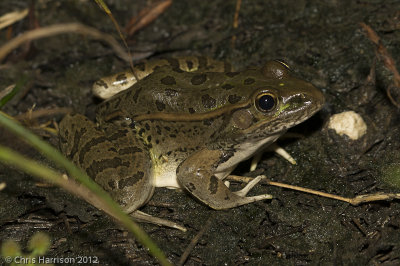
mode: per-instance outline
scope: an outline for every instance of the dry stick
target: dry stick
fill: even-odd
[[[187,247],[184,252],[181,256],[180,261],[179,259],[178,265],[183,265],[187,259],[190,254],[190,253],[194,248],[200,239],[203,235],[209,228],[211,226],[214,215],[212,215],[206,222],[206,223],[203,227],[196,235],[191,241],[189,245]]]
[[[236,3],[235,11],[234,15],[233,28],[236,29],[238,28],[238,23],[240,7],[241,7],[242,0],[237,0]],[[232,48],[234,48],[235,47],[236,35],[233,35],[231,41]]]
[[[46,109],[38,109],[30,112],[26,112],[22,114],[16,116],[13,118],[19,120],[30,119],[28,120],[34,119],[45,116],[52,116],[56,114],[64,114],[72,112],[73,109],[72,108],[64,107],[56,107],[58,108]]]
[[[95,0],[95,1],[103,10],[109,17],[112,21],[120,37],[123,42],[128,54],[128,55],[130,59],[132,57],[127,43],[125,38],[122,33],[118,23],[114,17],[111,11],[106,4],[102,1]],[[133,74],[136,80],[138,80],[138,78],[135,72],[132,60],[129,60],[130,66]]]
[[[376,52],[380,57],[385,66],[393,75],[393,77],[394,81],[392,86],[393,90],[397,90],[399,93],[400,87],[400,74],[397,69],[395,61],[386,48],[382,43],[378,35],[377,34],[371,27],[364,23],[360,23],[360,26],[366,31],[367,35],[368,38],[375,44],[376,48]],[[398,108],[400,108],[400,102],[395,101],[399,99],[394,99],[391,92],[390,87],[386,89],[386,91],[387,95],[391,102]]]
[[[133,35],[136,31],[145,27],[155,20],[157,18],[171,5],[173,1],[171,0],[166,0],[164,1],[160,1],[156,2],[149,7],[145,8],[144,9],[140,11],[139,15],[129,21],[128,25],[126,28],[127,35],[129,36]]]
[[[95,39],[99,39],[106,42],[113,48],[117,55],[127,62],[131,62],[131,58],[125,50],[111,35],[103,33],[94,28],[86,26],[82,24],[78,23],[67,23],[65,24],[58,24],[37,29],[26,32],[20,35],[9,41],[0,47],[0,61],[4,59],[10,52],[22,44],[29,41],[42,38],[60,34],[69,33],[76,33],[80,34],[87,35]]]
[[[357,196],[353,198],[348,198],[328,193],[322,192],[315,190],[287,184],[265,180],[263,181],[270,185],[289,189],[303,192],[320,196],[346,202],[352,205],[358,205],[362,203],[377,201],[387,200],[400,199],[400,193],[380,193],[361,195]],[[254,178],[231,175],[227,178],[234,181],[245,182],[247,183]]]
[[[26,9],[12,12],[6,14],[1,16],[0,19],[0,29],[2,29],[24,18],[28,15],[29,10],[27,7]]]
[[[238,26],[239,13],[242,1],[243,0],[237,0],[235,10],[233,25],[233,27],[235,30]]]

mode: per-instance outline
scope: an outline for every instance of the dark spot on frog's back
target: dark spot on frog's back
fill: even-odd
[[[224,74],[226,75],[226,76],[230,78],[234,77],[240,73],[238,72],[228,72]]]
[[[97,81],[94,83],[98,86],[100,86],[106,89],[108,89],[108,85],[107,84],[104,80],[101,79]]]
[[[177,59],[173,58],[165,58],[166,61],[167,59],[168,64],[174,69],[179,69],[179,61]]]
[[[188,60],[186,60],[186,63],[188,70],[192,70],[194,65],[192,61]]]
[[[167,85],[175,85],[176,83],[176,81],[174,77],[170,76],[167,76],[165,77],[160,80],[162,84]]]
[[[155,101],[155,102],[157,110],[159,111],[163,111],[165,108],[165,104],[162,102],[158,100]]]
[[[191,81],[192,85],[200,85],[204,83],[207,79],[207,78],[206,74],[198,74],[200,75],[196,75],[192,77]]]
[[[222,88],[226,90],[230,90],[230,89],[234,88],[234,86],[230,84],[225,84],[221,86]]]
[[[127,82],[127,78],[125,74],[123,73],[119,74],[116,78],[116,81],[120,83],[121,84],[126,84]]]
[[[138,133],[140,137],[141,136],[142,137],[145,131],[145,129],[141,128]]]
[[[203,106],[208,109],[211,108],[215,108],[216,106],[216,100],[209,95],[207,94],[203,95],[202,94],[202,98],[201,96]]]
[[[161,135],[161,129],[159,125],[156,125],[156,133],[159,135]]]
[[[239,102],[241,100],[241,96],[239,96],[235,94],[233,95],[229,95],[228,98],[229,103],[233,104]]]
[[[254,83],[256,81],[252,78],[248,78],[246,79],[245,79],[243,83],[245,84],[243,85],[250,85]]]

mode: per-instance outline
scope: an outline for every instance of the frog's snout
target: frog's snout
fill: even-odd
[[[309,93],[308,91],[307,93],[312,100],[313,98],[313,102],[321,108],[324,104],[325,102],[325,98],[321,90],[311,85],[312,87],[312,88]]]

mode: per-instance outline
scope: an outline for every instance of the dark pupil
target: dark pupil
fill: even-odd
[[[270,95],[264,95],[258,99],[259,103],[258,104],[261,109],[265,111],[269,111],[270,110],[275,106],[275,102],[273,97]]]

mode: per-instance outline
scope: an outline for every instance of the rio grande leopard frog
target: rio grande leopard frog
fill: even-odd
[[[270,198],[268,194],[246,197],[247,192],[262,178],[256,178],[240,191],[233,192],[224,184],[223,179],[228,176],[238,163],[249,158],[261,149],[272,143],[290,128],[309,118],[323,106],[324,98],[320,90],[307,82],[292,76],[287,66],[279,61],[271,61],[259,68],[249,68],[240,72],[231,72],[229,65],[206,58],[194,57],[151,61],[147,64],[138,65],[136,69],[136,77],[128,72],[97,81],[94,90],[96,95],[105,98],[123,90],[99,105],[96,116],[97,124],[78,114],[65,116],[60,125],[61,150],[116,199],[124,208],[126,212],[139,214],[138,208],[144,205],[151,197],[155,187],[182,188],[202,202],[214,209],[226,209]]]

